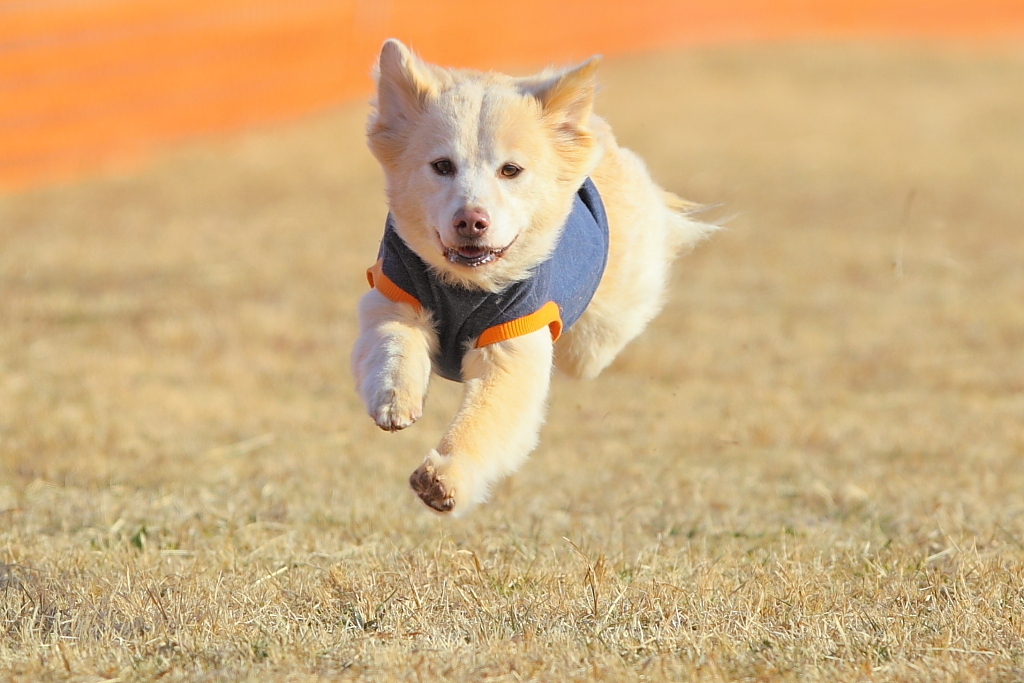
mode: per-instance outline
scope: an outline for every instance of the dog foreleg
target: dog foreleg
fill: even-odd
[[[370,290],[361,299],[359,305],[360,334],[353,349],[351,364],[358,391],[370,415],[381,429],[395,431],[408,427],[421,417],[431,370],[431,354],[438,342],[429,315],[424,311],[417,311],[409,304],[392,302],[375,290]]]
[[[491,484],[517,469],[537,444],[540,428],[544,420],[552,366],[552,340],[547,327],[530,334],[469,351],[463,361],[465,388],[461,407],[437,448],[428,454],[424,462],[410,477],[410,485],[426,505],[439,512],[462,511],[486,499]]]

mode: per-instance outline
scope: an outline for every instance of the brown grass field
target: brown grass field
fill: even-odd
[[[715,208],[726,229],[677,265],[667,309],[601,378],[585,384],[557,377],[541,445],[521,472],[497,488],[492,502],[462,520],[438,519],[421,508],[404,483],[455,408],[458,387],[436,379],[423,421],[398,436],[379,432],[357,402],[348,369],[356,304],[385,216],[380,173],[362,142],[363,104],[299,123],[180,150],[135,175],[103,178],[0,198],[0,679],[16,681],[344,680],[615,681],[1024,681],[1024,50],[852,45],[704,48],[607,62],[598,107],[666,187]]]

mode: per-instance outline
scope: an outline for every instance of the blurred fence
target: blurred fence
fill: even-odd
[[[370,91],[370,65],[383,38],[398,36],[429,59],[452,65],[514,68],[579,59],[597,51],[609,54],[694,43],[810,37],[1015,38],[1024,35],[1024,0],[695,0],[517,0],[513,2],[443,0],[0,0],[0,190],[26,187],[141,158],[150,150],[175,140],[300,116]]]

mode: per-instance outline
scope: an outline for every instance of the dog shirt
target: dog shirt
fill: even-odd
[[[527,334],[548,326],[554,341],[580,317],[588,305],[601,279],[607,260],[609,241],[608,224],[602,201],[592,181],[588,177],[575,196],[572,208],[551,256],[535,267],[527,279],[513,283],[496,293],[446,283],[406,245],[395,229],[392,216],[388,216],[376,264],[366,272],[369,284],[390,300],[409,304],[418,310],[425,308],[431,313],[439,340],[439,349],[433,360],[435,372],[450,380],[462,382],[462,358],[472,344],[477,348]]]

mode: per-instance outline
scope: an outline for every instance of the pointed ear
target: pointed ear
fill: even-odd
[[[544,74],[527,80],[524,84],[527,91],[541,103],[545,116],[557,122],[560,127],[583,128],[592,111],[596,87],[596,70],[601,61],[601,56],[595,56],[580,65],[565,71],[549,74]]]
[[[427,99],[437,91],[438,81],[432,68],[421,60],[399,41],[394,39],[389,39],[383,44],[376,69],[377,91],[377,111],[376,124],[381,127],[390,127],[413,118],[422,111]]]

